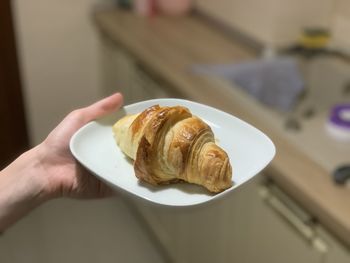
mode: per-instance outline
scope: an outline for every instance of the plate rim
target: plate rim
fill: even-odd
[[[141,200],[149,202],[155,205],[165,206],[170,207],[188,207],[199,206],[220,199],[224,196],[226,196],[229,192],[233,192],[236,188],[239,188],[246,183],[258,175],[264,169],[269,165],[276,155],[276,147],[272,140],[263,132],[259,129],[248,122],[241,119],[231,114],[211,106],[197,102],[189,100],[176,98],[161,98],[157,99],[154,99],[136,102],[131,104],[125,105],[117,111],[124,110],[124,113],[127,113],[128,108],[136,107],[145,104],[152,104],[150,103],[159,104],[170,102],[174,103],[178,102],[179,104],[184,103],[191,105],[196,105],[197,107],[206,108],[214,111],[219,114],[224,114],[226,117],[233,118],[240,123],[254,130],[260,134],[271,148],[271,155],[266,160],[266,164],[264,164],[262,168],[259,168],[257,172],[252,176],[247,179],[236,187],[232,187],[225,190],[212,196],[207,200],[204,201],[198,200],[189,204],[175,204],[173,203],[169,204],[165,202],[160,202],[149,197],[141,195],[137,193],[131,191],[119,185],[112,183],[102,176],[96,173],[92,168],[87,165],[79,155],[75,149],[74,144],[77,140],[81,134],[88,127],[98,123],[97,120],[104,118],[99,118],[91,121],[84,125],[75,132],[70,139],[69,143],[69,147],[72,154],[77,161],[87,169],[95,176],[100,180],[114,188],[116,188],[133,197],[136,197]],[[106,115],[110,116],[117,113],[114,111],[113,113]],[[118,117],[120,118],[126,115],[125,114]],[[114,120],[117,121],[118,119]]]

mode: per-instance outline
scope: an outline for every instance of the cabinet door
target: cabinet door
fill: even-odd
[[[107,39],[103,39],[101,43],[102,51],[101,49],[102,57],[101,67],[102,69],[102,83],[104,96],[117,91],[123,92],[125,105],[140,101],[158,98],[172,97],[176,96],[175,92],[171,91],[152,77],[138,61],[121,47],[118,46]]]
[[[227,245],[222,246],[224,236],[227,232],[228,217],[223,216],[225,202],[218,201],[206,207],[178,208],[171,208],[156,206],[150,206],[138,204],[139,208],[152,230],[156,235],[163,247],[174,261],[179,263],[204,262],[226,262],[227,254]]]
[[[223,199],[215,201],[207,205],[196,207],[174,209],[156,206],[149,206],[139,203],[137,205],[151,228],[174,261],[183,263],[198,262],[243,262],[244,255],[241,251],[246,243],[241,242],[245,239],[247,229],[249,229],[251,222],[247,218],[251,212],[252,204],[254,200],[251,194],[255,190],[255,185],[252,180],[242,188]]]
[[[346,247],[345,245],[341,243],[331,234],[327,231],[321,226],[320,225],[317,229],[317,233],[327,242],[328,250],[327,256],[325,261],[323,262],[328,263],[349,263],[350,261],[350,247]]]
[[[340,244],[336,242],[332,242],[332,246],[331,247],[328,255],[327,256],[327,260],[324,262],[329,263],[349,263],[350,261],[350,253],[349,249],[344,247]]]
[[[299,262],[306,262],[310,263],[322,262],[325,257],[326,249],[324,249],[324,242],[318,237],[316,246],[313,241],[315,237],[312,228],[307,223],[307,216],[303,215],[305,219],[292,208],[296,204],[288,203],[292,200],[280,199],[282,197],[272,195],[268,201],[263,195],[259,194],[260,183],[258,182],[251,193],[250,211],[245,215],[248,222],[245,229],[240,233],[242,238],[238,252],[242,262],[267,262],[271,263],[276,262],[292,263]],[[236,256],[234,250],[229,257],[233,260]]]
[[[153,219],[149,222],[165,247],[176,262],[239,262],[243,263],[260,262],[276,263],[281,262],[305,262],[312,263],[320,262],[324,259],[325,253],[316,249],[312,245],[287,219],[282,217],[276,209],[267,204],[259,193],[260,179],[249,182],[243,187],[226,198],[213,203],[207,206],[177,209],[168,209],[160,207],[149,207],[149,213]]]
[[[145,95],[135,91],[134,79],[135,71],[135,63],[131,56],[130,56],[120,48],[119,48],[113,43],[110,40],[102,38],[101,43],[101,72],[103,95],[107,95],[112,93],[118,91],[122,93],[124,97],[124,104],[129,104],[135,102],[136,100],[135,96],[141,96]]]
[[[336,242],[333,243],[333,242],[332,241],[330,250],[327,256],[327,260],[324,262],[329,263],[349,263],[350,261],[350,250],[347,248]]]

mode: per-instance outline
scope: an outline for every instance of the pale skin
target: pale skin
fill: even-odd
[[[93,176],[76,161],[69,150],[69,142],[71,137],[77,130],[90,121],[101,117],[119,109],[123,101],[122,95],[118,93],[97,102],[87,107],[75,110],[66,116],[63,120],[48,136],[44,141],[35,147],[24,153],[3,170],[0,173],[0,233],[33,209],[43,203],[51,199],[60,197],[83,198],[100,198],[113,195],[113,191],[106,185]]]

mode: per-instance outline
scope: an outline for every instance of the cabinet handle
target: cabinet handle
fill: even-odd
[[[316,233],[312,226],[308,225],[302,220],[270,190],[268,186],[262,185],[259,190],[259,194],[267,205],[278,215],[286,222],[307,242],[315,249],[321,253],[327,253],[328,249],[327,245]]]

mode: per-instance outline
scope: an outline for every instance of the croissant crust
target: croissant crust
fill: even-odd
[[[136,115],[127,116],[117,122],[113,127],[116,140],[122,151],[130,157],[135,160],[134,167],[136,177],[153,185],[167,184],[175,182],[184,181],[201,185],[205,187],[210,191],[215,193],[220,192],[232,186],[232,169],[227,155],[225,151],[215,144],[214,135],[210,127],[198,117],[192,115],[188,109],[180,106],[168,107],[162,107],[155,105]]]

